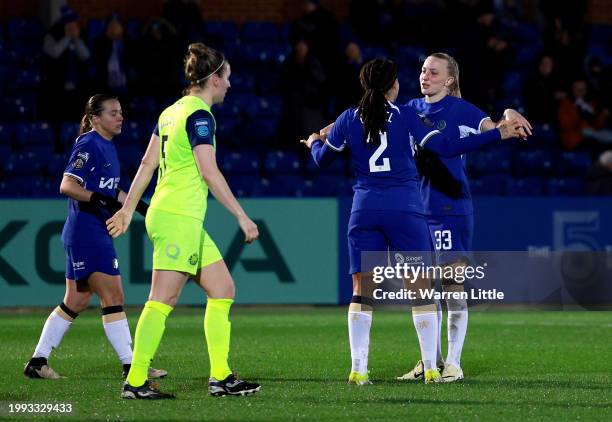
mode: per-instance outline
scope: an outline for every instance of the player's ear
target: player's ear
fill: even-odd
[[[454,81],[454,77],[448,77],[445,83],[446,88],[447,87],[451,86]]]

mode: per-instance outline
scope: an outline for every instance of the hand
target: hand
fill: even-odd
[[[510,120],[504,120],[500,121],[496,127],[500,130],[502,140],[519,137],[521,132],[520,131],[522,127],[515,118]]]
[[[324,128],[320,130],[319,135],[320,133],[321,137],[326,138],[329,133],[330,133],[333,126],[333,123],[330,124]]]
[[[504,119],[516,119],[521,126],[521,138],[526,139],[527,137],[532,135],[533,128],[529,121],[520,113],[513,109],[506,109],[504,112]]]
[[[73,21],[66,24],[64,28],[65,30],[65,35],[70,38],[75,39],[79,37],[80,35],[80,28],[77,22]]]
[[[309,149],[311,148],[313,143],[318,140],[322,140],[322,136],[316,133],[312,133],[307,140],[302,139],[301,141],[300,139],[300,143],[304,143]]]
[[[245,243],[251,243],[258,238],[259,234],[257,225],[246,215],[243,215],[238,218],[238,222],[241,229],[245,235]]]
[[[110,235],[115,238],[126,232],[130,224],[132,218],[132,214],[122,208],[113,215],[113,216],[106,221],[107,229]]]

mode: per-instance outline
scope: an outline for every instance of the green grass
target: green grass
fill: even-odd
[[[261,381],[263,390],[255,396],[213,398],[206,395],[208,362],[202,330],[202,309],[177,309],[168,321],[166,332],[155,361],[155,366],[169,370],[169,377],[161,382],[163,389],[177,394],[178,400],[158,402],[120,401],[120,367],[104,336],[99,316],[92,309],[81,315],[51,359],[51,365],[68,379],[56,381],[26,379],[21,372],[36,343],[46,312],[1,313],[0,335],[2,356],[0,398],[5,409],[8,402],[72,402],[76,410],[71,420],[335,420],[339,419],[370,420],[412,419],[421,420],[557,420],[561,419],[612,420],[612,385],[610,374],[612,313],[599,312],[472,312],[463,362],[466,378],[463,382],[445,385],[428,385],[395,381],[395,377],[406,371],[418,358],[418,345],[410,316],[404,311],[386,310],[375,313],[371,343],[370,366],[373,385],[365,387],[347,386],[346,380],[350,367],[345,308],[238,308],[233,310],[232,365],[245,379]],[[130,311],[131,327],[135,327],[138,311]]]

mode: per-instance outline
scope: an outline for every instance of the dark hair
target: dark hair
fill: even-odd
[[[110,100],[118,100],[117,96],[106,94],[96,94],[89,98],[86,104],[83,117],[80,124],[79,135],[88,132],[92,129],[92,125],[91,118],[94,116],[99,116],[104,109],[103,102]]]
[[[194,87],[204,88],[209,78],[214,74],[222,75],[226,61],[224,55],[220,52],[199,42],[190,44],[185,59],[184,69],[185,77],[188,82],[188,86],[185,90],[184,94]]]
[[[449,95],[461,98],[461,94],[459,80],[459,66],[456,60],[450,55],[442,52],[437,52],[439,53],[434,53],[429,56],[447,61],[447,69],[449,76],[453,77],[453,82],[449,88]]]
[[[386,123],[389,106],[385,97],[386,93],[392,88],[397,78],[397,68],[394,62],[390,60],[377,58],[366,63],[362,68],[360,72],[360,82],[365,92],[359,103],[359,115],[362,121],[364,128],[364,140],[368,143],[380,144],[380,132],[386,132]]]

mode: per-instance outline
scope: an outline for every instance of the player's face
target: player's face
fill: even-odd
[[[218,86],[217,84],[218,93],[215,99],[215,103],[222,103],[228,90],[231,86],[229,79],[231,74],[231,69],[229,63],[225,63],[224,70],[218,78]]]
[[[102,135],[108,135],[113,137],[121,133],[123,120],[122,111],[119,101],[113,99],[103,102],[103,109],[98,116],[94,116],[93,122],[97,127],[96,129],[101,132]]]
[[[445,91],[447,86],[452,80],[448,73],[448,64],[445,60],[432,57],[428,57],[423,64],[419,80],[420,80],[421,94],[429,96],[434,96]]]

